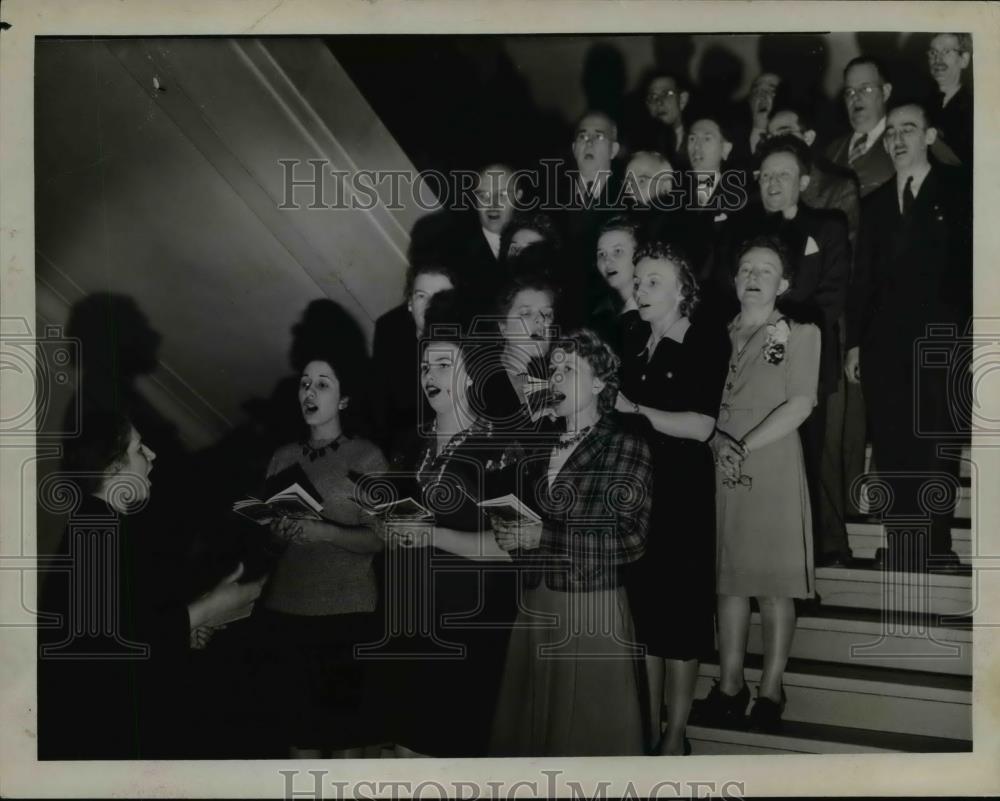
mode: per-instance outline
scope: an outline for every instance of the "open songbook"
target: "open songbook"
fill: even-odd
[[[321,520],[323,507],[318,492],[301,467],[297,464],[268,478],[266,484],[267,491],[273,493],[265,501],[251,496],[233,504],[233,511],[261,525],[267,525],[277,517],[286,516],[309,519]],[[278,486],[284,488],[275,491]]]
[[[356,497],[352,499],[366,512],[372,515],[388,519],[398,520],[402,519],[411,520],[433,520],[434,516],[432,512],[411,497],[407,497],[399,500],[384,503],[370,504]]]
[[[538,523],[542,521],[540,516],[513,494],[478,502],[478,506],[491,517],[495,517],[505,521],[512,522]]]

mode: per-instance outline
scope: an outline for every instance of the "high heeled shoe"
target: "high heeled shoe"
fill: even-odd
[[[779,702],[759,695],[750,712],[748,723],[748,728],[752,731],[764,733],[778,733],[782,726],[782,717],[786,704],[787,698],[783,687],[781,693],[781,698]]]
[[[706,698],[694,701],[692,712],[697,718],[700,723],[711,726],[717,726],[733,728],[742,728],[745,724],[745,712],[750,699],[750,693],[749,688],[745,683],[737,694],[731,695],[723,692],[719,681],[716,681]]]

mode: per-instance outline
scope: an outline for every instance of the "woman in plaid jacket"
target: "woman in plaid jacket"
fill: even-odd
[[[565,421],[565,431],[522,463],[521,485],[544,520],[536,524],[492,522],[500,546],[516,553],[524,568],[522,603],[510,642],[494,726],[492,752],[498,755],[555,756],[639,755],[643,753],[642,705],[638,679],[643,650],[634,642],[631,616],[620,573],[621,565],[635,561],[643,554],[651,508],[652,462],[646,441],[620,429],[612,410],[618,389],[618,360],[607,344],[585,329],[555,344],[550,354],[550,387],[553,415]]]

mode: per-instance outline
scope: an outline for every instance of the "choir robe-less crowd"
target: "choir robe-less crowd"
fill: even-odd
[[[946,381],[920,382],[920,421],[898,417],[917,390],[913,346],[932,323],[965,332],[971,310],[971,116],[971,97],[963,85],[972,47],[965,34],[940,34],[931,39],[928,61],[945,99],[895,98],[884,65],[864,55],[846,65],[843,100],[853,132],[820,155],[808,105],[782,92],[781,76],[766,74],[753,83],[748,126],[733,126],[675,75],[651,71],[643,85],[648,115],[630,131],[599,109],[580,117],[566,166],[573,197],[553,213],[517,211],[527,192],[506,164],[484,166],[475,189],[476,209],[415,228],[404,303],[376,322],[372,360],[333,335],[298,353],[298,410],[309,436],[275,452],[268,474],[301,466],[322,497],[322,520],[281,517],[269,525],[275,563],[266,580],[240,585],[239,571],[199,599],[155,597],[155,559],[127,557],[122,581],[149,591],[129,600],[129,637],[154,643],[149,664],[86,676],[91,695],[74,693],[82,666],[40,660],[40,755],[54,758],[190,756],[169,698],[177,698],[176,654],[213,646],[219,618],[262,595],[244,628],[255,650],[247,681],[261,699],[259,722],[295,756],[361,756],[368,745],[392,745],[398,756],[583,756],[691,753],[685,731],[693,704],[701,721],[777,732],[784,707],[783,673],[795,630],[796,600],[815,598],[815,566],[849,561],[845,522],[852,510],[847,492],[868,425],[878,467],[955,470],[912,431],[951,421]],[[105,411],[85,417],[84,436],[67,448],[67,465],[103,476],[85,486],[85,513],[125,523],[132,508],[113,487],[125,475],[137,476],[148,496],[152,455],[126,417]],[[386,518],[361,511],[382,479],[407,491],[434,513],[431,520]],[[752,597],[763,619],[763,672],[752,707],[743,664]],[[937,509],[930,541],[909,569],[955,569],[946,516]],[[513,521],[474,504],[514,493],[539,519]],[[705,699],[693,699],[699,663],[718,654],[721,676]],[[40,606],[71,618],[71,598],[52,589]],[[682,186],[691,190],[683,206],[664,209],[662,201]],[[116,522],[119,549],[143,534]],[[51,629],[42,638],[51,646],[66,642],[67,630]],[[116,711],[95,723],[94,699]],[[726,205],[734,186],[747,188],[738,207]],[[951,422],[954,442],[968,433]],[[63,550],[73,547],[72,519]]]

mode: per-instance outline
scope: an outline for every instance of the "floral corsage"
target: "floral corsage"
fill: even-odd
[[[767,326],[767,337],[763,347],[763,356],[768,363],[776,365],[784,361],[788,339],[790,334],[790,326],[786,317],[781,317],[774,323]]]

